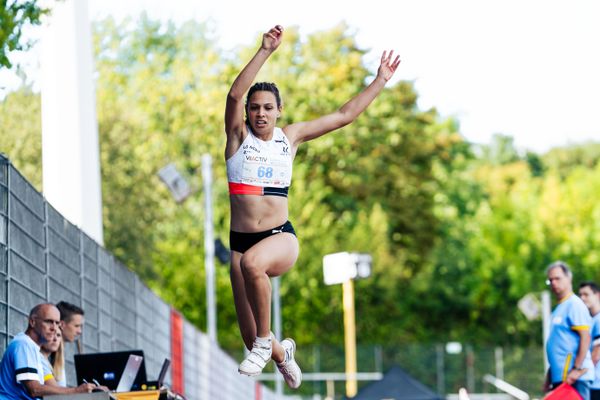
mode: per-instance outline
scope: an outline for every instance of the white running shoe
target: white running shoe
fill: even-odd
[[[296,362],[294,358],[294,354],[296,349],[296,345],[293,339],[289,338],[285,338],[281,343],[285,351],[285,357],[283,363],[276,363],[279,370],[283,376],[286,383],[289,387],[293,389],[297,389],[301,385],[302,379],[302,373],[300,368]]]
[[[256,340],[253,344],[253,348],[244,360],[238,367],[238,373],[249,376],[255,376],[260,374],[266,365],[271,359],[272,349],[271,341],[269,339],[269,343],[268,347],[260,344]]]

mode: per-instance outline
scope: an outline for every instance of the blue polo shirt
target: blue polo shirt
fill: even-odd
[[[592,317],[592,321],[591,334],[592,341],[590,351],[592,351],[594,347],[600,345],[600,313],[598,313]],[[595,390],[600,390],[600,361],[595,366],[595,379],[590,387]]]
[[[13,400],[35,400],[29,394],[22,382],[30,380],[36,380],[43,384],[44,380],[43,356],[40,351],[40,347],[25,333],[20,333],[16,335],[7,348],[2,358],[0,365],[0,399]]]
[[[547,356],[549,361],[551,377],[551,383],[563,382],[572,368],[579,347],[580,337],[577,331],[585,330],[589,331],[592,321],[589,311],[583,302],[578,296],[571,294],[560,302],[553,311],[551,316],[550,331],[546,348]],[[591,354],[588,349],[584,362],[581,367],[586,368],[586,373],[578,380],[593,381],[595,376],[594,370],[594,366],[591,359]]]

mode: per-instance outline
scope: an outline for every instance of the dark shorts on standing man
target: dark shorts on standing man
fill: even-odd
[[[295,231],[290,221],[286,221],[283,225],[260,232],[253,232],[249,233],[230,231],[230,246],[231,250],[243,253],[262,240],[278,233],[290,233],[296,236]]]

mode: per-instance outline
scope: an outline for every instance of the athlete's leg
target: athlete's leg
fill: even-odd
[[[247,349],[251,350],[255,339],[257,336],[256,321],[248,300],[243,276],[240,265],[240,261],[243,254],[232,250],[231,255],[231,260],[230,275],[236,312],[241,335]],[[285,350],[278,341],[272,338],[272,358],[277,362],[281,362],[285,356]]]
[[[255,322],[256,336],[261,337],[270,337],[271,307],[271,288],[270,277],[279,276],[291,269],[298,256],[299,248],[297,238],[292,233],[279,233],[262,240],[242,255],[239,263],[244,282],[246,296]],[[273,346],[273,359],[278,362],[282,361],[285,355],[282,347],[278,344]]]
[[[240,260],[243,254],[232,250],[231,255],[230,277],[233,293],[233,295],[240,332],[246,348],[250,350],[256,336],[256,323],[249,303],[247,299],[244,280],[240,267]]]

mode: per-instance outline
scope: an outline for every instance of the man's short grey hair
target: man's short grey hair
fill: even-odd
[[[559,260],[552,263],[547,266],[546,271],[546,276],[552,269],[556,268],[560,268],[569,279],[572,279],[573,276],[572,271],[569,265],[565,262]]]

